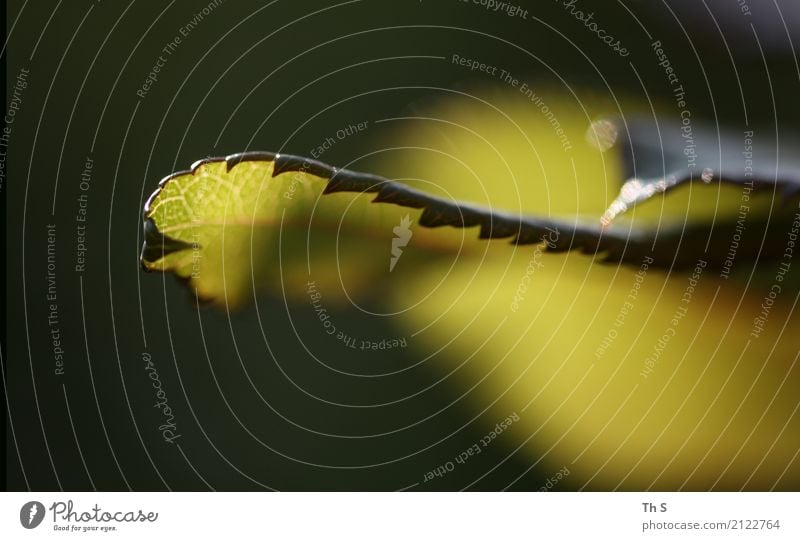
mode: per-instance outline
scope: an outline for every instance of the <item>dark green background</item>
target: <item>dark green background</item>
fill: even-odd
[[[173,279],[139,272],[141,205],[161,177],[202,157],[255,149],[305,154],[345,124],[415,113],[415,104],[436,98],[438,88],[464,88],[489,81],[443,60],[399,57],[459,55],[480,58],[547,85],[562,85],[551,69],[568,83],[596,87],[598,93],[621,92],[644,98],[629,63],[634,63],[652,98],[668,96],[661,69],[654,63],[646,33],[617,2],[583,2],[632,52],[625,60],[611,52],[555,2],[528,2],[529,20],[514,19],[459,0],[356,1],[338,5],[319,1],[258,3],[226,0],[193,30],[167,62],[145,99],[135,95],[163,48],[207,2],[63,2],[10,3],[8,8],[7,93],[22,67],[31,70],[9,146],[7,190],[7,330],[4,371],[9,407],[6,432],[7,488],[14,490],[206,490],[262,490],[395,490],[422,482],[424,474],[475,443],[501,419],[474,415],[487,405],[461,392],[476,382],[438,382],[446,374],[432,361],[390,377],[352,378],[327,370],[308,357],[289,326],[282,298],[261,298],[259,305],[234,314],[197,308]],[[796,63],[780,39],[763,60],[744,18],[721,19],[743,86],[740,94],[729,55],[709,15],[701,8],[673,11],[660,2],[627,2],[646,27],[663,42],[692,97],[694,112],[712,122],[743,124],[742,95],[752,123],[781,120],[781,126],[798,126]],[[538,489],[553,472],[535,468],[511,484],[530,464],[499,439],[498,443],[443,478],[419,485],[415,489],[457,490],[481,477],[472,489]],[[65,376],[54,376],[46,313],[46,224],[58,224],[58,300],[66,360]],[[336,369],[372,374],[403,369],[431,353],[414,348],[384,356],[353,356],[347,348],[322,346],[326,361]],[[80,177],[87,155],[94,160],[88,212],[88,271],[74,273],[74,228]],[[180,447],[163,442],[157,428],[161,419],[140,357],[151,354],[180,427]],[[323,157],[328,163],[343,164],[382,145],[380,130],[339,143]],[[332,316],[370,337],[392,336],[398,332],[380,319],[342,308]],[[324,340],[313,317],[298,318],[299,331],[308,341]],[[342,407],[314,399],[307,392],[337,403],[364,405],[397,401],[382,407]],[[329,437],[318,433],[351,435],[390,434],[367,438]],[[356,94],[394,88],[341,102]],[[260,337],[259,314],[269,346]],[[313,83],[283,103],[297,88]],[[275,412],[314,432],[298,428]],[[55,216],[51,216],[56,181]]]

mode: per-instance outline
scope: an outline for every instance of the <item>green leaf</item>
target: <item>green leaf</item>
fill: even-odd
[[[433,223],[438,219],[425,207],[437,208],[441,203],[435,198],[375,176],[334,168],[313,160],[264,152],[251,152],[220,158],[208,158],[195,163],[189,171],[178,172],[163,179],[144,207],[144,243],[140,260],[146,271],[171,272],[184,281],[199,299],[230,308],[241,306],[261,287],[268,286],[291,293],[304,291],[314,263],[324,266],[324,272],[314,274],[316,280],[339,286],[338,280],[348,281],[344,289],[355,290],[365,287],[376,273],[394,270],[390,260],[394,228],[413,219]],[[430,259],[443,252],[456,251],[463,242],[453,236],[416,234],[415,250]],[[392,205],[373,206],[371,197],[362,194],[376,194],[375,200],[410,207],[411,211]]]
[[[459,160],[414,159],[402,161],[402,171],[415,170],[414,177],[434,180],[420,189],[377,175],[336,168],[309,158],[266,152],[251,152],[199,161],[191,169],[165,178],[145,205],[142,262],[144,269],[171,272],[185,280],[199,297],[229,307],[240,306],[262,286],[291,293],[302,291],[314,264],[329,270],[314,275],[345,291],[357,290],[392,269],[389,254],[394,230],[407,216],[420,227],[440,229],[435,233],[418,230],[406,266],[424,263],[442,254],[482,254],[473,239],[506,239],[517,245],[544,243],[548,252],[576,250],[598,256],[598,260],[638,265],[645,257],[652,258],[654,267],[686,267],[702,256],[712,267],[725,264],[733,237],[737,239],[737,261],[757,258],[759,262],[780,256],[797,214],[796,205],[776,204],[769,196],[781,189],[784,202],[796,196],[800,175],[793,167],[782,168],[775,179],[766,178],[769,161],[758,163],[752,196],[762,193],[760,203],[753,201],[744,226],[737,211],[742,194],[733,159],[726,156],[725,167],[704,180],[720,180],[710,187],[702,183],[694,190],[699,194],[672,192],[665,198],[610,225],[601,223],[602,210],[611,204],[614,216],[641,200],[655,201],[653,184],[672,178],[665,191],[695,178],[694,169],[719,158],[719,138],[697,136],[698,159],[689,165],[681,148],[680,128],[666,144],[669,130],[637,118],[618,125],[623,141],[607,153],[597,149],[599,136],[585,137],[587,121],[561,99],[549,97],[549,113],[560,120],[556,131],[551,119],[528,104],[507,104],[508,116],[462,104],[445,107],[436,117],[461,118],[463,123],[442,123],[426,130],[414,124],[411,136],[420,148],[454,147]],[[622,200],[611,201],[623,178],[633,178],[623,188]],[[633,181],[641,185],[634,197],[624,198]],[[476,228],[477,234],[454,233],[451,228]],[[564,152],[563,139],[570,135],[570,152]],[[479,134],[481,130],[494,134],[491,142]],[[397,164],[388,160],[381,165],[391,171]],[[726,192],[722,183],[737,184]]]

